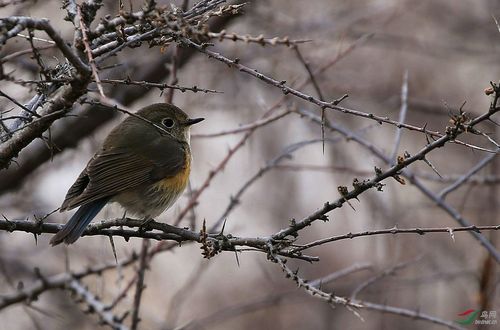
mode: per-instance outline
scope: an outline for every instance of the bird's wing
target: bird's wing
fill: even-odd
[[[106,197],[111,197],[120,192],[176,175],[186,166],[186,152],[182,145],[177,141],[165,139],[159,139],[138,150],[132,151],[128,148],[118,148],[101,151],[92,159],[68,192],[61,209],[70,209]]]
[[[69,205],[80,195],[81,195],[87,186],[89,182],[89,178],[87,173],[87,169],[85,168],[80,174],[76,181],[73,184],[68,191],[64,200],[60,208],[60,211],[64,211],[64,210],[68,209]]]

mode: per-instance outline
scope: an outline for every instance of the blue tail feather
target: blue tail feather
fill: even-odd
[[[104,198],[89,203],[81,206],[77,211],[70,219],[62,229],[51,239],[50,244],[53,246],[59,244],[63,242],[67,244],[71,244],[75,242],[83,233],[88,225],[92,220],[108,202],[109,198]]]

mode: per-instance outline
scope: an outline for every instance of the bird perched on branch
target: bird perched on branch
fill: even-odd
[[[130,115],[110,132],[99,151],[95,154],[70,188],[60,209],[64,211],[79,207],[77,211],[57,234],[51,239],[50,244],[54,246],[63,242],[67,244],[74,243],[82,234],[89,223],[107,203],[117,202],[123,206],[127,212],[149,219],[157,216],[173,205],[184,190],[188,182],[191,164],[190,135],[190,126],[203,120],[203,118],[192,119],[180,109],[170,104],[158,103],[143,108],[134,115]]]

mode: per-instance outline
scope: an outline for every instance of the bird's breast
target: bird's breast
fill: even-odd
[[[178,173],[173,176],[162,179],[155,183],[155,187],[158,191],[162,191],[169,195],[174,192],[182,193],[186,187],[189,180],[190,171],[191,165],[191,156],[189,152],[186,152],[186,158],[185,165]]]

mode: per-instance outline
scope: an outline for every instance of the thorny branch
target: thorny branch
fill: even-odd
[[[336,202],[328,202],[319,210],[300,221],[294,223],[288,228],[273,236],[276,239],[282,239],[308,226],[316,220],[327,220],[326,213],[340,207],[345,203],[352,199],[356,199],[361,193],[369,189],[374,188],[378,190],[382,189],[381,181],[391,177],[398,176],[402,170],[406,168],[413,163],[424,160],[427,154],[434,150],[443,146],[458,135],[465,132],[468,126],[473,127],[477,124],[489,118],[500,109],[497,108],[469,121],[457,123],[456,127],[450,127],[448,134],[432,142],[423,148],[413,156],[408,154],[407,157],[402,157],[398,159],[398,163],[384,172],[379,169],[375,169],[376,176],[372,179],[361,182],[357,180],[353,182],[353,188],[350,192],[345,186],[340,192],[342,196]],[[497,260],[500,262],[500,255]]]
[[[154,221],[145,224],[140,220],[127,218],[113,219],[90,225],[84,232],[82,236],[105,236],[122,237],[127,240],[131,238],[146,238],[164,241],[187,242],[207,243],[218,252],[225,251],[234,251],[241,247],[253,248],[262,252],[267,252],[266,245],[270,241],[280,243],[281,249],[276,249],[276,253],[289,257],[311,261],[319,261],[319,258],[302,255],[300,251],[331,242],[365,236],[382,235],[412,234],[423,235],[427,233],[445,233],[452,235],[456,232],[469,232],[496,231],[500,230],[500,225],[458,227],[436,228],[392,228],[344,234],[312,242],[305,245],[296,245],[293,240],[286,240],[279,238],[286,229],[272,235],[264,237],[239,237],[231,234],[215,233],[206,234]],[[62,228],[61,224],[37,222],[26,220],[12,220],[2,219],[0,223],[0,230],[11,232],[19,231],[39,235],[46,233],[56,233]],[[122,227],[137,228],[133,230],[122,229]],[[295,228],[298,232],[300,229]]]
[[[422,184],[415,174],[406,167],[399,174],[397,170],[395,175],[403,175],[425,195],[434,202],[447,213],[457,222],[463,227],[471,226],[471,223],[462,216],[459,212]],[[325,122],[326,127],[341,134],[351,140],[355,141],[368,150],[374,155],[383,161],[388,165],[392,164],[392,160],[384,154],[381,150],[365,139],[343,126],[328,122]],[[471,234],[487,249],[490,254],[494,256],[498,263],[500,259],[500,254],[496,249],[484,236],[479,233],[472,231]],[[474,119],[475,124],[482,122],[500,110],[500,108],[494,107],[484,114]],[[321,118],[307,110],[299,109],[298,113],[308,117],[316,123],[321,125]],[[421,152],[434,144],[434,149],[437,145],[436,142],[441,143],[447,143],[441,138],[426,146]],[[393,169],[404,161],[410,159],[399,155],[398,160],[398,164],[393,166]],[[306,224],[316,220],[313,216],[312,219],[304,219]],[[315,215],[322,217],[322,210],[318,210]],[[336,205],[325,205],[324,208],[328,209]],[[450,133],[457,132],[451,129]],[[294,232],[290,227],[288,231]],[[356,180],[356,186],[360,183]],[[344,188],[344,194],[347,194]],[[356,191],[355,188],[351,193]],[[377,167],[375,172],[378,172]],[[410,156],[408,153],[406,156]],[[423,158],[425,160],[425,154]]]
[[[439,132],[429,130],[424,127],[419,127],[392,120],[387,117],[383,117],[357,110],[342,107],[338,105],[344,97],[329,102],[323,101],[286,85],[286,81],[280,81],[261,73],[256,70],[241,64],[238,58],[232,60],[216,52],[207,49],[208,44],[199,44],[188,39],[181,37],[181,42],[196,49],[202,53],[206,54],[209,58],[213,58],[227,65],[231,68],[234,67],[239,71],[250,75],[281,90],[284,95],[291,94],[301,99],[316,105],[323,109],[326,108],[338,111],[347,114],[373,120],[381,124],[384,123],[390,124],[398,128],[402,128],[423,133],[433,137],[442,138],[447,135]],[[496,150],[491,150],[465,143],[452,138],[450,142],[466,146],[470,148],[492,153],[496,153]]]
[[[351,299],[337,296],[333,293],[326,292],[310,284],[309,282],[298,275],[298,271],[291,270],[287,265],[285,260],[273,253],[273,246],[269,244],[269,256],[270,260],[275,262],[280,266],[286,277],[295,282],[299,288],[303,288],[305,292],[314,297],[325,301],[330,304],[337,304],[346,306],[350,311],[363,320],[358,310],[365,309],[382,311],[416,319],[419,319],[445,326],[451,329],[464,329],[451,322],[420,312],[391,306],[377,304],[356,299]]]

